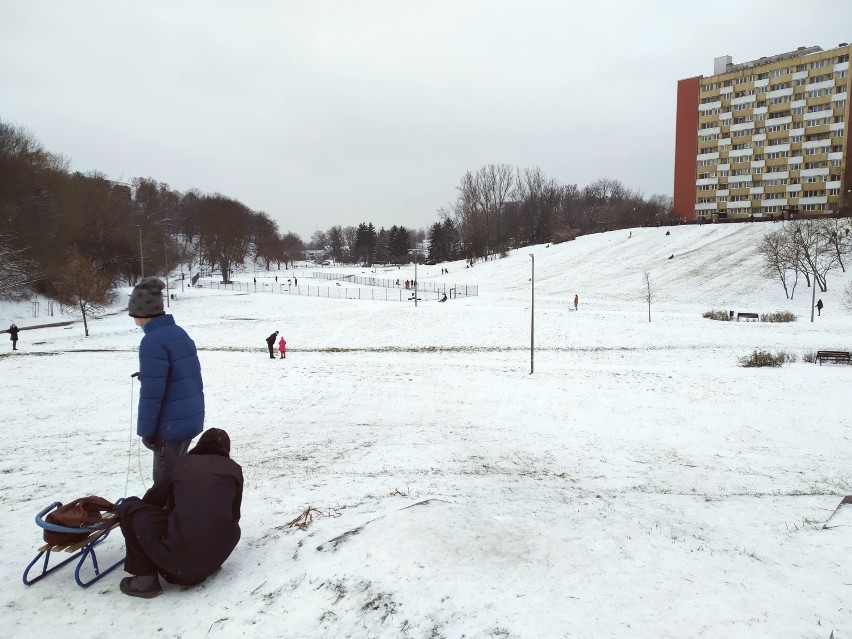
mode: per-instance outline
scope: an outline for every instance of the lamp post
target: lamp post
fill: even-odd
[[[139,237],[140,264],[141,275],[141,279],[144,279],[144,262],[142,246],[142,232],[141,225],[137,225],[138,229]]]
[[[534,254],[529,254],[532,260],[531,267],[531,321],[530,344],[530,374],[533,374],[534,370]]]
[[[167,308],[170,308],[169,280],[168,251],[168,237],[167,237],[164,244],[165,270],[166,296]]]

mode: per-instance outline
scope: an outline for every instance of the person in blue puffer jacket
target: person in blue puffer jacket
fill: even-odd
[[[138,407],[137,433],[146,447],[154,452],[153,477],[154,483],[170,470],[175,460],[186,453],[192,439],[203,430],[205,412],[202,376],[196,346],[185,330],[177,325],[173,317],[164,313],[162,290],[166,285],[157,277],[148,277],[140,281],[134,288],[128,304],[128,313],[144,331],[139,350],[139,367],[140,393]]]

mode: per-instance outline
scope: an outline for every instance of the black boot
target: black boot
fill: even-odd
[[[122,593],[130,596],[144,598],[152,598],[158,596],[162,591],[157,575],[150,575],[127,577],[123,578],[120,583],[120,589]]]

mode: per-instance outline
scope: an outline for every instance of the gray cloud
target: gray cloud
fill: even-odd
[[[453,199],[460,175],[490,162],[537,167],[561,182],[584,185],[600,177],[612,177],[646,194],[671,192],[676,81],[686,77],[711,74],[713,57],[730,53],[737,62],[815,44],[827,49],[852,38],[842,26],[852,24],[852,5],[845,0],[826,0],[816,9],[795,1],[719,1],[712,5],[674,1],[603,0],[599,2],[468,0],[416,3],[399,0],[283,2],[51,2],[5,2],[0,30],[0,119],[27,125],[49,149],[68,155],[75,170],[102,170],[115,179],[150,175],[176,188],[223,192],[273,216],[283,231],[292,230],[307,238],[313,230],[368,221],[422,228],[436,220],[436,210]],[[753,35],[748,35],[748,20],[760,18]]]

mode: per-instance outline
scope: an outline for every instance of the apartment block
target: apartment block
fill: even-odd
[[[715,58],[714,75],[688,78],[678,81],[673,213],[684,220],[715,221],[729,219],[781,218],[799,214],[830,215],[839,212],[852,214],[852,164],[848,153],[852,145],[849,61],[852,46],[845,42],[828,51],[814,46],[734,65],[730,56]]]

